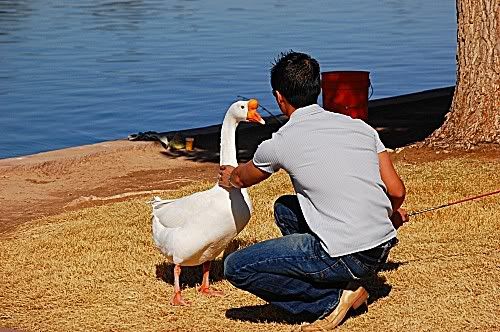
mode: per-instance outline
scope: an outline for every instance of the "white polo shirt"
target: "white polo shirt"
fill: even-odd
[[[389,218],[392,214],[391,204],[386,193],[386,188],[380,176],[378,154],[386,149],[375,130],[361,120],[344,115],[326,111],[316,104],[295,110],[286,124],[273,134],[272,138],[261,143],[254,154],[253,163],[268,174],[283,168],[290,176],[306,221],[311,229],[320,239],[324,248],[332,257],[336,257],[372,248],[396,236],[396,232]]]

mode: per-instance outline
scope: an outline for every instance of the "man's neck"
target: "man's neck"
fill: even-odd
[[[282,111],[289,119],[290,117],[296,110],[297,109],[292,106],[288,104],[287,107],[283,110]]]

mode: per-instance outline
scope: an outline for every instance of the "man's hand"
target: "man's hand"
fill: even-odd
[[[230,177],[232,172],[235,168],[235,167],[227,165],[221,165],[219,170],[218,181],[219,186],[223,187],[228,189],[233,187],[233,186],[230,182]]]
[[[400,227],[405,223],[409,221],[409,217],[406,210],[401,208],[397,209],[399,210],[394,211],[390,219],[391,219],[393,225],[396,230]]]
[[[228,165],[221,165],[219,171],[219,175],[218,180],[220,186],[227,189],[234,188],[246,188],[258,183],[268,178],[272,174],[261,170],[254,165],[252,161],[248,161],[247,163],[240,165],[236,168],[232,166]]]

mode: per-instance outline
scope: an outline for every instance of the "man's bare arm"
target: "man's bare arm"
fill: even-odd
[[[388,153],[385,151],[378,154],[379,158],[379,165],[381,177],[385,185],[387,190],[387,194],[391,202],[392,207],[393,211],[398,210],[401,206],[405,198],[406,194],[406,190],[404,185],[402,181],[397,173],[395,169]]]
[[[272,174],[261,170],[254,165],[252,161],[248,161],[248,162],[239,166],[235,168],[231,166],[223,165],[220,167],[219,174],[219,183],[222,187],[231,188],[229,187],[244,188],[249,187],[262,181],[268,178]]]
[[[379,156],[379,165],[381,177],[386,187],[388,196],[392,206],[393,213],[390,219],[397,230],[402,225],[409,220],[407,213],[401,206],[402,205],[406,195],[406,190],[404,184],[397,173],[393,165],[388,153],[384,151],[378,154]]]

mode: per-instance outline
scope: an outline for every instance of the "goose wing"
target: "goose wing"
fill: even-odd
[[[196,223],[196,220],[203,218],[204,212],[214,209],[218,203],[224,202],[221,191],[215,187],[208,190],[191,194],[178,199],[170,200],[165,200],[157,199],[152,202],[153,209],[152,213],[163,227],[170,228],[186,227],[186,224]]]

